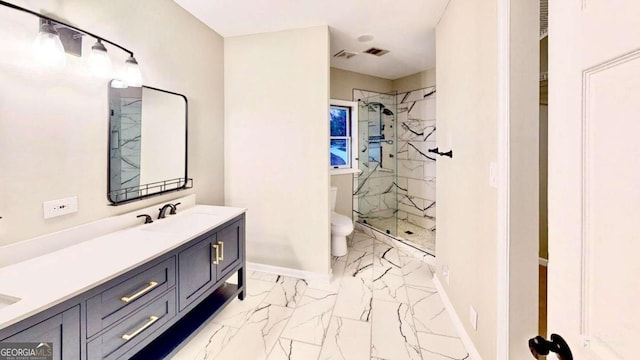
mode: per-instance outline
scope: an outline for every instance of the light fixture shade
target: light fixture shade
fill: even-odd
[[[49,21],[45,21],[40,25],[40,30],[32,46],[32,51],[35,57],[45,66],[50,67],[64,66],[65,62],[65,52],[58,33],[53,25]]]
[[[142,87],[142,75],[137,62],[135,58],[131,55],[125,62],[125,70],[124,79],[130,87]]]
[[[126,81],[119,79],[113,79],[110,84],[111,87],[114,88],[127,88],[128,86],[126,82]]]
[[[112,69],[112,65],[106,49],[99,38],[96,43],[92,46],[92,50],[90,60],[90,65],[93,73],[99,77],[106,78],[111,77]]]

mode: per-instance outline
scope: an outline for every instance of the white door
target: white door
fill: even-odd
[[[549,12],[549,203],[548,330],[564,337],[570,345],[575,359],[640,359],[638,344],[640,340],[640,0],[551,0]]]

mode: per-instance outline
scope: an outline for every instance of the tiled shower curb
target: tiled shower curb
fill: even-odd
[[[396,238],[389,234],[384,233],[379,230],[374,228],[369,225],[358,222],[355,222],[355,229],[375,238],[380,241],[390,246],[392,246],[405,253],[413,256],[431,265],[435,265],[435,255],[425,250],[419,249],[407,243],[401,239]]]

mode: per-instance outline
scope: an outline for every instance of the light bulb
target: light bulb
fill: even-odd
[[[93,73],[98,76],[103,78],[107,78],[111,76],[112,68],[111,62],[107,52],[107,50],[99,38],[96,43],[92,46],[91,50],[90,65]]]
[[[139,68],[138,64],[135,58],[131,55],[125,62],[125,68],[124,79],[127,83],[128,86],[133,87],[142,87],[142,75]]]
[[[64,48],[60,39],[59,34],[53,25],[49,21],[45,21],[40,25],[40,30],[32,46],[32,51],[35,57],[44,65],[48,67],[64,66],[65,62],[65,53]]]
[[[113,79],[111,82],[111,87],[114,88],[127,88],[128,86],[126,82],[126,81],[119,79]]]

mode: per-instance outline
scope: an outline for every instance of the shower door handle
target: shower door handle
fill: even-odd
[[[437,147],[433,149],[428,149],[428,152],[437,154],[437,155],[450,157],[451,159],[453,156],[453,152],[454,151],[450,150],[446,152],[440,152],[438,148]]]

